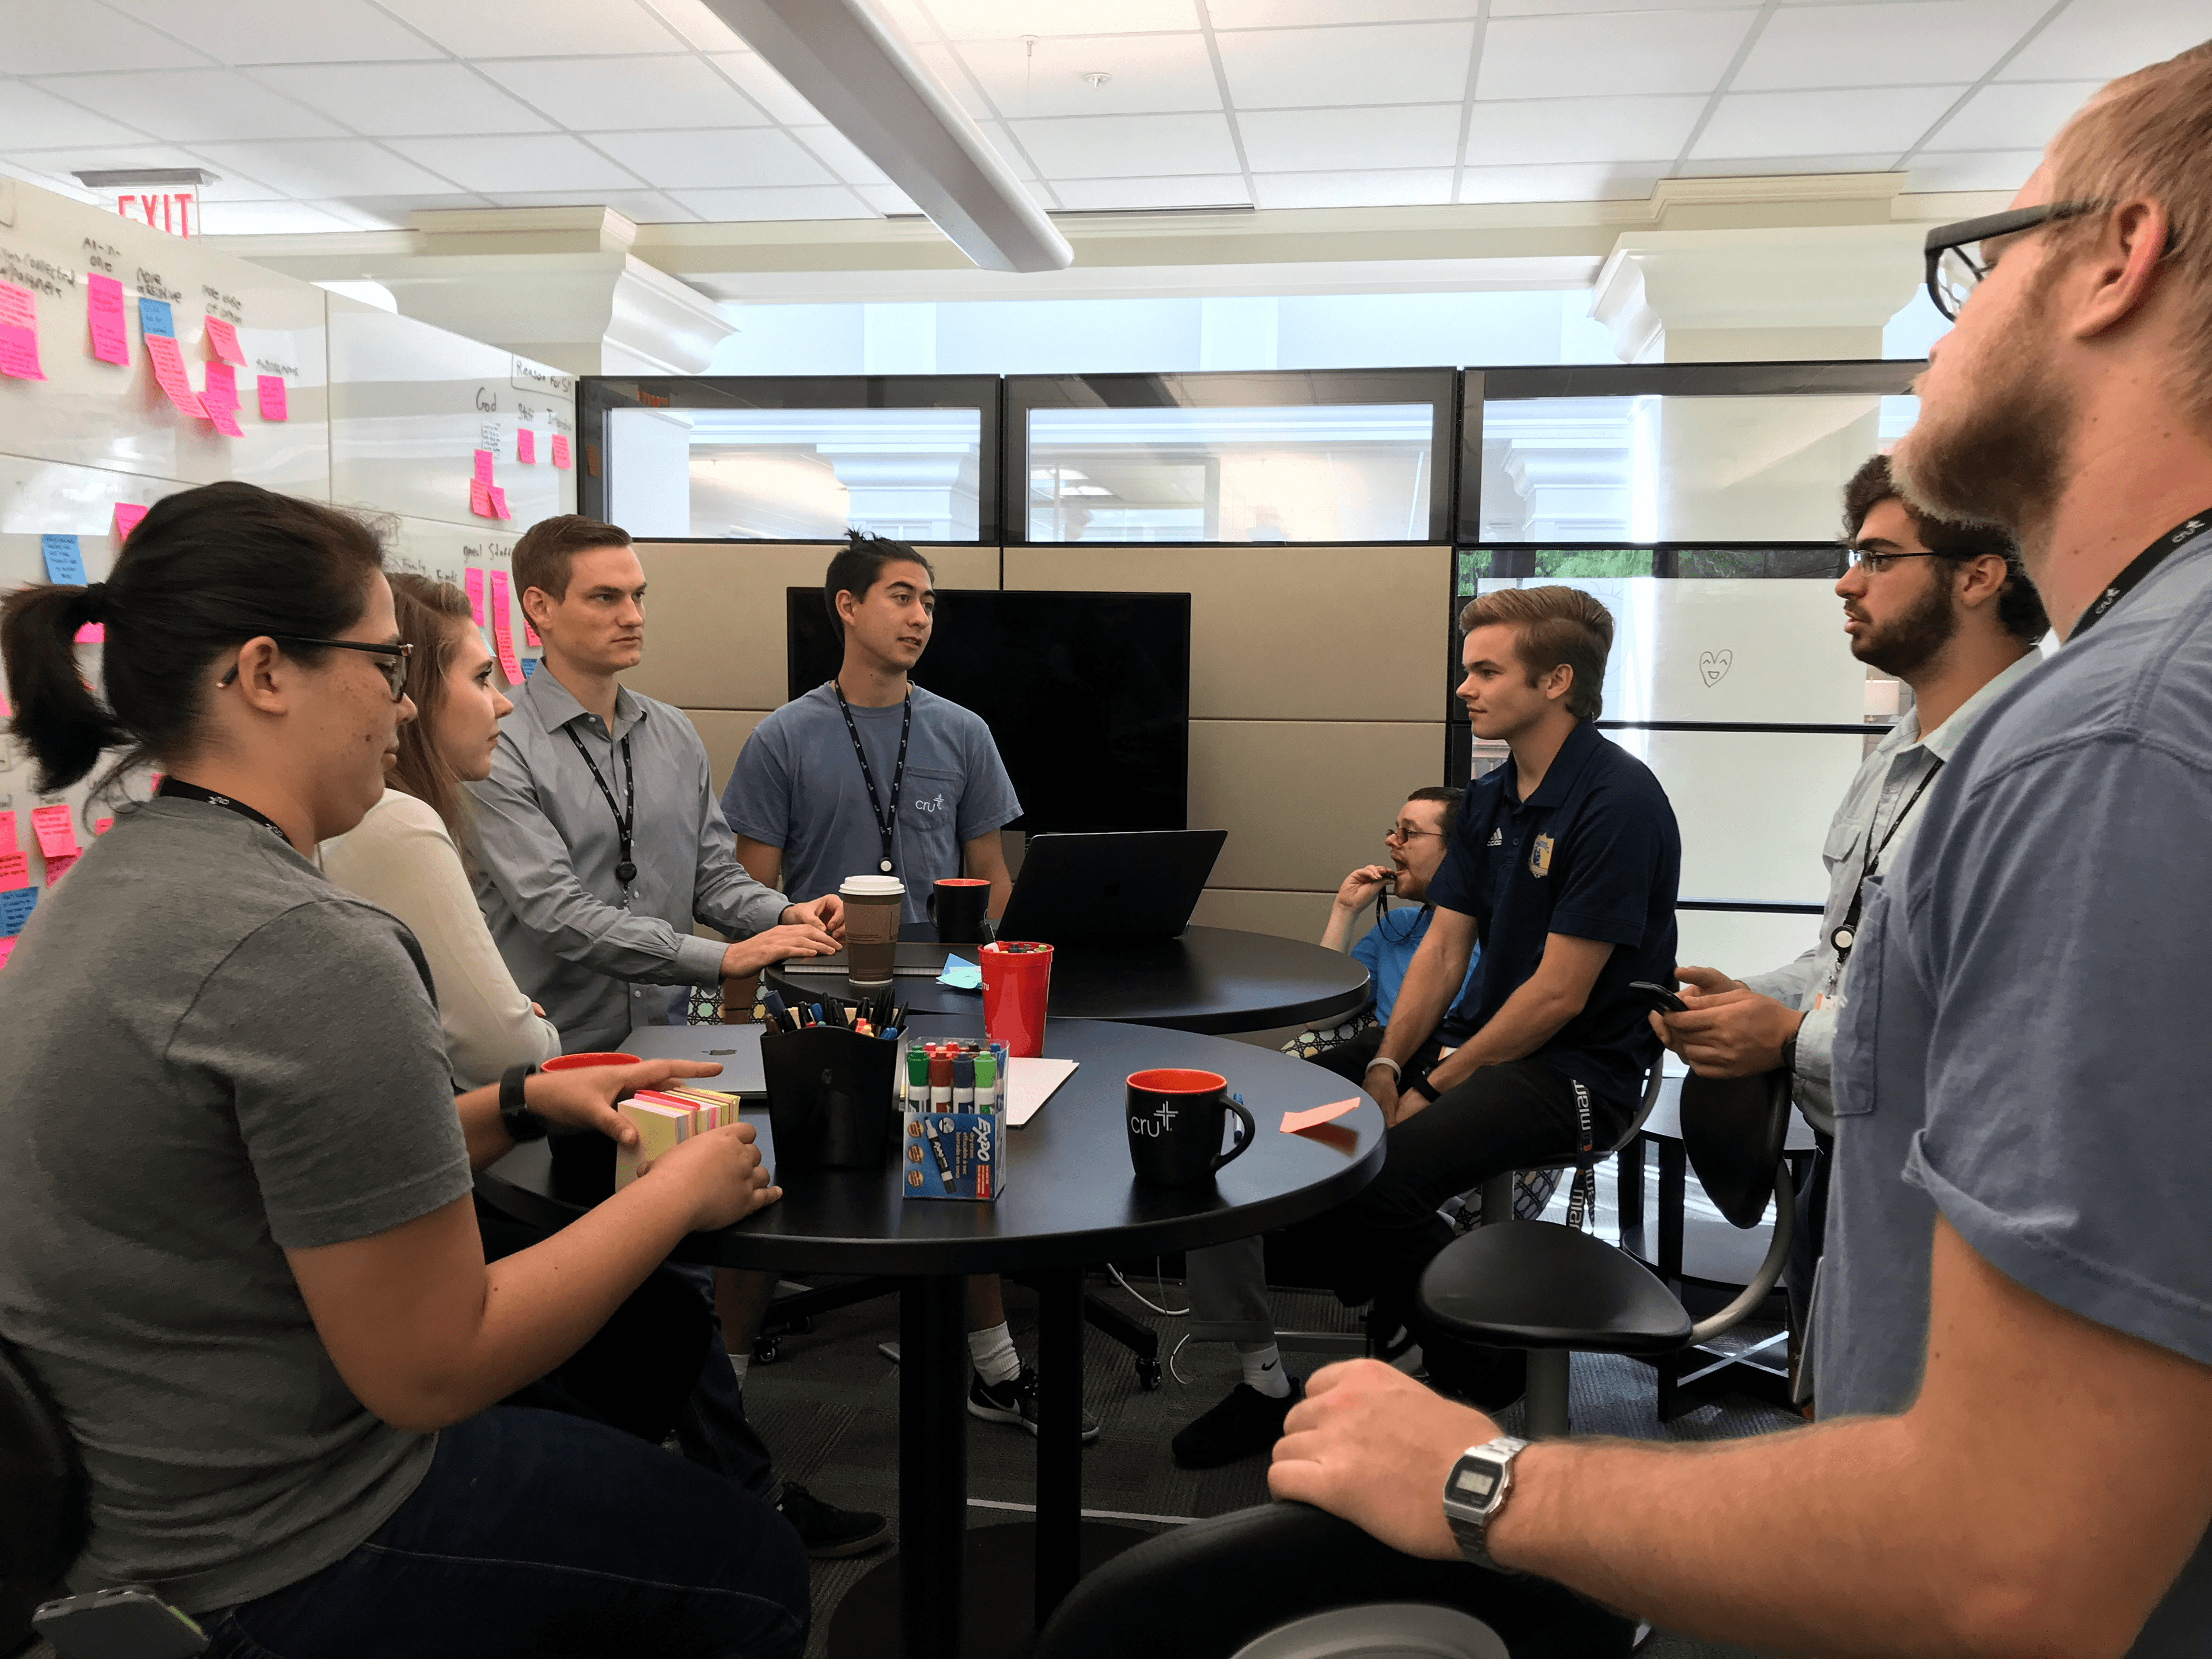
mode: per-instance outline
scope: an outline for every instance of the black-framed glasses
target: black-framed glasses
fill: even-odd
[[[1963,561],[1984,556],[2002,556],[1984,550],[1964,548],[1942,548],[1915,551],[1882,550],[1847,546],[1844,550],[1848,565],[1853,568],[1863,568],[1870,574],[1878,576],[1897,562],[1910,558],[1929,557]]]
[[[272,634],[265,635],[281,645],[348,649],[376,654],[384,659],[377,665],[390,689],[393,702],[404,698],[413,644],[363,641]],[[237,676],[234,665],[217,684],[227,687]]]
[[[1930,298],[1944,317],[1955,321],[1969,294],[1994,266],[1995,261],[1983,256],[1983,244],[2095,210],[2099,204],[2087,200],[2041,204],[1950,223],[1929,230],[1924,242],[1925,282]]]
[[[1424,836],[1435,836],[1443,839],[1443,832],[1407,829],[1401,825],[1394,823],[1385,833],[1383,838],[1387,842],[1407,842]]]

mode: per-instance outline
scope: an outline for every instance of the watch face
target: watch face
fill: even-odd
[[[1454,1496],[1478,1505],[1487,1501],[1498,1485],[1498,1469],[1493,1464],[1467,1464],[1455,1472],[1453,1480]]]

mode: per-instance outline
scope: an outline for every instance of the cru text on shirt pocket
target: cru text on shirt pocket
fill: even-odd
[[[956,834],[963,783],[957,773],[909,768],[904,776],[898,810],[901,819],[915,830]]]

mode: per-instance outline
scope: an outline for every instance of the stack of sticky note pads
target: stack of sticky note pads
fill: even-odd
[[[617,1104],[617,1110],[636,1127],[639,1139],[635,1146],[617,1148],[615,1186],[619,1191],[636,1177],[639,1164],[664,1155],[694,1135],[738,1121],[739,1098],[736,1094],[684,1087],[673,1087],[659,1090],[642,1090]]]

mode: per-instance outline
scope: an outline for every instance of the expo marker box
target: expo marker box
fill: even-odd
[[[902,1194],[904,1198],[993,1202],[1004,1190],[1004,1115],[993,1112],[915,1109],[910,1107],[903,1112],[900,1162]]]

